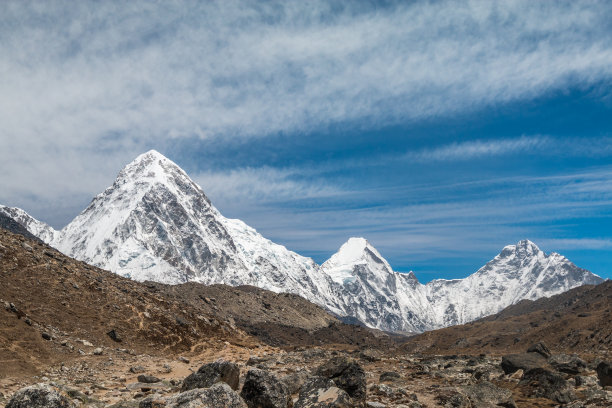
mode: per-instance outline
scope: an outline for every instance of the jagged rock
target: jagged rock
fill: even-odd
[[[519,369],[523,369],[525,371],[535,368],[542,367],[546,365],[547,361],[543,356],[538,353],[532,352],[528,353],[514,354],[503,356],[502,358],[501,367],[505,374],[511,374]]]
[[[568,403],[576,399],[573,391],[567,381],[559,374],[543,368],[534,368],[525,372],[523,377],[519,384],[527,386],[531,391],[531,396],[548,398],[555,401],[563,404]]]
[[[107,333],[107,334],[113,341],[118,342],[122,342],[122,338],[119,336],[118,332],[114,329],[113,329],[108,332]]]
[[[218,383],[209,388],[189,390],[168,398],[164,398],[158,395],[145,398],[139,405],[139,408],[220,408],[247,408],[247,406],[237,393],[224,383]]]
[[[542,342],[538,342],[530,346],[527,350],[528,353],[533,352],[537,353],[541,355],[545,358],[550,358],[552,354],[551,353],[548,347]]]
[[[388,382],[397,380],[401,378],[400,374],[394,371],[388,371],[380,374],[379,381],[382,382]]]
[[[148,384],[156,383],[161,382],[161,379],[151,375],[139,375],[137,378],[138,382]]]
[[[323,377],[316,376],[309,379],[301,388],[298,399],[293,408],[348,408],[353,407],[350,397],[345,391],[337,387],[333,381]]]
[[[612,365],[608,362],[602,362],[597,366],[596,370],[598,378],[602,387],[612,386]]]
[[[200,367],[197,372],[190,375],[183,380],[182,391],[185,391],[198,388],[207,388],[218,382],[223,382],[228,384],[232,389],[237,390],[239,385],[239,379],[240,371],[237,365],[231,362],[223,361],[219,361],[207,364]]]
[[[471,404],[468,398],[464,395],[458,392],[454,389],[441,389],[438,393],[434,398],[436,402],[440,405],[446,408],[470,408]]]
[[[574,378],[577,387],[581,387],[585,386],[590,387],[596,386],[598,383],[597,379],[598,380],[596,376],[588,376],[576,375]]]
[[[310,377],[310,374],[308,370],[303,369],[295,372],[286,376],[282,378],[282,382],[283,381],[287,387],[290,394],[294,394],[298,392]]]
[[[586,362],[574,355],[569,355],[561,354],[553,356],[549,359],[548,363],[558,371],[561,372],[572,375],[576,375],[581,373],[585,371],[587,367]]]
[[[42,383],[23,388],[16,392],[6,406],[6,408],[74,408],[75,406],[70,400],[66,394],[57,388],[47,384]]]
[[[359,355],[360,359],[370,362],[373,362],[380,361],[381,357],[381,353],[379,351],[371,349],[366,349],[362,351],[361,351]]]
[[[392,397],[395,393],[393,389],[387,385],[383,384],[373,384],[370,388],[370,392],[377,395],[383,395],[387,397]]]
[[[351,398],[358,402],[364,403],[366,396],[366,377],[363,368],[354,360],[344,357],[335,357],[325,363],[318,368],[316,372],[317,375],[333,380],[336,385],[348,393]]]
[[[512,392],[508,390],[498,387],[491,383],[486,381],[480,383],[475,385],[463,387],[463,391],[470,401],[473,408],[485,408],[499,406],[499,407],[516,408],[516,405],[512,397]]]
[[[286,408],[291,406],[291,399],[286,385],[274,375],[261,369],[253,368],[248,371],[245,380],[241,393],[242,398],[245,400],[249,408]]]

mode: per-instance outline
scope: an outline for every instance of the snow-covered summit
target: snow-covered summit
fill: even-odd
[[[370,270],[378,272],[384,276],[392,272],[392,268],[380,254],[365,238],[357,237],[352,237],[346,242],[345,242],[335,254],[321,266],[326,273],[331,276],[334,281],[341,284],[355,280],[355,266],[360,265],[370,265]]]

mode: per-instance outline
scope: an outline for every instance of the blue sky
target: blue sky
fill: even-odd
[[[238,2],[103,2],[6,2],[0,5],[0,203],[20,207],[57,228],[66,224],[114,179],[120,168],[139,154],[153,147],[179,164],[195,179],[225,216],[241,218],[269,238],[322,263],[350,236],[366,236],[398,271],[414,270],[420,280],[463,277],[475,271],[504,247],[527,237],[547,252],[560,252],[577,264],[605,277],[612,277],[612,30],[612,5],[607,2],[384,2]]]

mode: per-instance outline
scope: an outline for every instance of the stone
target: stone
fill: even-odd
[[[137,377],[138,382],[148,384],[156,383],[161,382],[161,379],[158,378],[154,376],[142,374]]]
[[[346,408],[353,407],[350,397],[345,391],[337,387],[332,380],[319,376],[315,376],[306,381],[300,390],[298,398],[293,408]]]
[[[183,392],[171,397],[164,398],[159,395],[149,396],[140,402],[139,408],[221,408],[247,408],[247,406],[237,393],[224,383],[218,383],[209,388],[203,389],[196,389]]]
[[[92,353],[95,355],[102,355],[103,353],[103,349],[101,348],[98,348],[94,349]]]
[[[185,357],[181,356],[179,358],[178,356],[178,361],[180,361],[186,364],[189,364],[190,362],[190,360]]]
[[[380,374],[379,381],[380,382],[391,382],[400,379],[401,377],[399,373],[394,371],[388,371]]]
[[[548,363],[554,368],[558,371],[561,372],[572,375],[577,375],[585,371],[587,367],[586,362],[574,355],[559,354],[554,356],[549,359]]]
[[[340,388],[347,392],[352,399],[362,404],[365,403],[366,395],[366,377],[365,372],[361,366],[354,360],[344,357],[334,357],[319,367],[316,372],[317,375],[330,379]]]
[[[380,402],[371,401],[366,403],[366,407],[369,408],[386,408],[387,406],[387,405]]]
[[[142,366],[132,366],[134,367],[130,367],[129,372],[136,374],[143,373],[146,371],[144,367]]]
[[[48,340],[48,341],[52,340],[52,336],[48,333],[44,332],[42,333],[41,334],[41,335],[44,340]]]
[[[290,374],[283,377],[282,380],[287,387],[290,394],[294,394],[299,392],[302,387],[310,377],[309,371],[305,369],[302,369]]]
[[[185,391],[198,388],[208,388],[218,382],[223,382],[228,384],[233,390],[237,390],[239,385],[239,379],[240,371],[238,366],[234,363],[226,361],[219,361],[203,365],[199,368],[197,372],[190,375],[183,380],[182,391]]]
[[[113,329],[108,332],[107,333],[107,334],[113,341],[118,342],[122,342],[122,338],[119,336],[118,332],[114,329]]]
[[[526,371],[531,369],[545,366],[548,360],[538,353],[532,352],[534,353],[527,353],[513,354],[502,356],[501,367],[505,374],[511,374],[520,369]]]
[[[510,373],[510,378],[517,380],[520,380],[522,377],[524,373],[523,369],[518,369],[518,370],[511,374]]]
[[[6,408],[75,408],[75,406],[64,392],[59,389],[48,384],[42,383],[23,388],[17,391],[12,397],[6,406]]]
[[[242,390],[240,394],[245,401],[249,408],[286,408],[291,406],[291,397],[285,384],[274,375],[261,369],[253,368],[248,371],[245,380]]]
[[[612,386],[612,368],[610,362],[602,362],[597,366],[596,370],[598,378],[602,387]]]
[[[553,372],[543,368],[535,368],[526,371],[522,379],[519,383],[520,385],[524,385],[531,389],[531,397],[544,397],[563,404],[569,403],[577,398],[567,381],[558,373]]]
[[[487,381],[484,381],[475,385],[467,386],[463,387],[463,392],[469,399],[473,408],[503,407],[510,408],[516,408],[516,405],[512,397],[512,392],[509,390],[501,388]]]
[[[545,358],[549,358],[551,357],[551,353],[548,347],[542,342],[538,342],[530,346],[527,350],[528,353],[533,352],[537,353],[541,355]]]

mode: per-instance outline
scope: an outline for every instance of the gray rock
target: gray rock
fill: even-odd
[[[283,377],[282,380],[287,387],[290,394],[294,394],[298,392],[306,382],[310,376],[309,370],[303,369],[290,374]]]
[[[610,362],[602,362],[597,366],[596,370],[598,378],[602,387],[612,386],[612,368]]]
[[[64,392],[59,389],[48,384],[42,383],[23,388],[16,392],[6,406],[6,408],[74,408],[75,406]]]
[[[139,405],[139,408],[160,408],[158,407],[170,408],[247,408],[246,404],[234,390],[224,383],[218,383],[209,388],[189,390],[168,398],[164,398],[158,395],[145,398]]]
[[[519,384],[528,386],[531,390],[531,397],[542,397],[550,399],[563,404],[569,403],[577,398],[566,380],[559,374],[543,368],[534,368],[525,372]]]
[[[473,408],[485,408],[497,406],[511,408],[516,408],[516,405],[512,397],[512,391],[498,387],[491,383],[486,381],[479,383],[479,384],[463,387],[463,391],[470,401]]]
[[[337,387],[333,381],[323,377],[316,376],[309,379],[301,388],[298,399],[293,408],[348,408],[353,407],[350,397],[345,391]]]
[[[379,381],[382,382],[389,382],[397,380],[401,378],[400,374],[398,372],[392,371],[388,371],[380,374]]]
[[[107,333],[107,334],[113,341],[118,342],[122,342],[122,339],[119,334],[115,329],[113,329],[108,332]]]
[[[129,371],[132,373],[136,374],[143,373],[146,371],[144,367],[142,366],[134,366],[129,369]]]
[[[210,387],[216,383],[221,382],[227,383],[233,390],[237,390],[239,385],[239,379],[240,371],[238,367],[235,363],[224,361],[219,361],[207,364],[200,367],[197,372],[190,375],[183,380],[182,391],[185,391],[198,388],[206,388]]]
[[[527,350],[527,352],[533,352],[537,353],[541,355],[545,358],[549,358],[551,357],[551,353],[548,347],[542,342],[538,342],[530,346]]]
[[[316,372],[317,375],[330,379],[340,388],[347,392],[354,401],[364,404],[366,397],[366,377],[363,368],[354,360],[344,357],[336,357],[331,359],[319,367]]]
[[[146,375],[142,374],[137,377],[138,382],[148,384],[156,383],[161,382],[161,379],[151,375]]]
[[[533,352],[528,353],[514,354],[502,356],[501,367],[505,374],[510,374],[520,369],[526,371],[531,369],[545,366],[547,364],[547,360],[541,354]]]
[[[581,373],[585,371],[587,367],[586,362],[574,355],[559,354],[554,356],[549,359],[548,363],[554,368],[558,371],[561,372],[572,375],[576,375]]]
[[[241,393],[242,398],[245,400],[249,408],[286,408],[291,406],[291,397],[285,384],[274,375],[261,369],[253,368],[248,371],[245,380]]]

